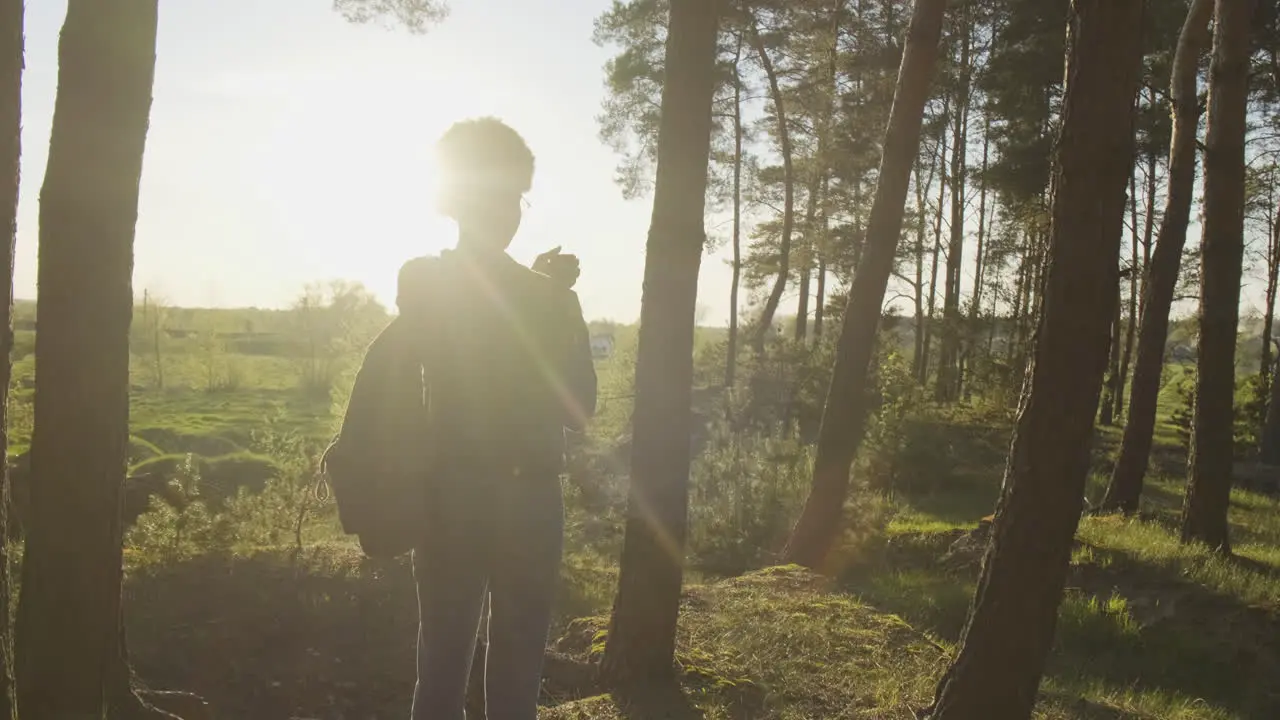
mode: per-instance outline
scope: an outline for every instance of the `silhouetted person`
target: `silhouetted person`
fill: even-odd
[[[572,286],[578,275],[577,258],[554,250],[539,257],[532,270],[518,264],[505,253],[521,221],[523,196],[531,186],[534,158],[522,138],[505,124],[489,118],[460,122],[447,131],[436,146],[443,177],[438,209],[458,223],[457,249],[409,262],[401,271],[398,304],[420,339],[429,397],[434,470],[430,478],[430,506],[423,538],[412,556],[419,599],[418,669],[412,720],[461,720],[482,607],[487,596],[490,610],[485,690],[488,720],[535,720],[543,660],[562,553],[563,513],[560,482],[566,426],[578,430],[595,409],[596,383],[585,320]]]

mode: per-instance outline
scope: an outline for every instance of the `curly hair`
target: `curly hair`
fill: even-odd
[[[485,117],[457,122],[448,129],[437,142],[436,153],[441,179],[441,210],[450,215],[458,197],[475,192],[496,192],[522,194],[530,190],[534,168],[534,155],[520,134],[497,118]]]

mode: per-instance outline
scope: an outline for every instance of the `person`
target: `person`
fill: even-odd
[[[437,142],[441,181],[438,209],[458,225],[457,248],[408,262],[401,272],[399,306],[421,336],[433,449],[429,515],[412,557],[419,604],[417,678],[412,707],[412,720],[462,720],[482,608],[488,606],[488,638],[484,677],[486,714],[489,720],[535,720],[544,656],[562,553],[563,511],[560,481],[566,428],[580,430],[595,409],[596,381],[585,320],[573,286],[579,274],[578,259],[557,249],[541,254],[530,270],[506,254],[522,218],[523,196],[531,187],[535,159],[520,134],[497,119],[481,118],[455,123]]]

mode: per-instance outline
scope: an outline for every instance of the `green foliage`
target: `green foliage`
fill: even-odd
[[[1233,436],[1235,457],[1241,459],[1253,457],[1258,449],[1268,399],[1264,396],[1261,375],[1255,374],[1237,377],[1234,399],[1234,425]],[[1184,450],[1189,450],[1194,407],[1196,376],[1194,368],[1190,368],[1179,377],[1172,387],[1176,400],[1171,413],[1170,421]]]

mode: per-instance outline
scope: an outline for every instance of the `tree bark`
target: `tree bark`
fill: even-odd
[[[751,338],[754,350],[758,353],[763,352],[766,340],[770,335],[773,321],[790,276],[791,243],[794,224],[794,176],[793,153],[785,101],[775,69],[754,19],[749,19],[749,39],[766,75],[775,113],[775,118],[783,167],[784,202],[777,274],[775,283],[767,298],[759,320]]]
[[[1162,220],[1148,269],[1126,422],[1119,452],[1100,510],[1130,515],[1137,512],[1152,443],[1171,307],[1177,283],[1193,198],[1199,113],[1197,94],[1197,67],[1200,54],[1208,41],[1208,27],[1215,0],[1193,0],[1181,32],[1171,73],[1171,92],[1173,127],[1169,159],[1169,179]]]
[[[618,587],[602,667],[604,676],[622,685],[672,679],[686,525],[691,447],[691,402],[694,320],[699,267],[705,238],[703,220],[710,145],[719,5],[701,0],[671,0],[666,51],[666,78],[662,94],[654,204],[647,246],[637,359],[633,446],[627,516]]]
[[[13,343],[13,278],[20,177],[21,135],[21,97],[24,60],[24,0],[0,0],[0,230],[6,238],[1,266],[6,272],[0,329],[0,433],[0,448],[8,448],[8,401]],[[0,720],[16,720],[16,708],[10,599],[11,595],[9,527],[8,511],[10,490],[8,461],[0,469]]]
[[[129,334],[133,305],[133,240],[155,65],[157,0],[70,0],[59,44],[59,79],[46,174],[40,200],[37,380],[31,462],[33,477],[17,632],[19,696],[24,719],[100,718],[108,707],[114,712],[134,700],[122,647],[121,608],[122,557],[120,508],[127,461],[129,401]]]
[[[1243,210],[1245,198],[1245,145],[1252,0],[1216,3],[1205,144],[1205,189],[1201,276],[1200,338],[1198,344],[1198,367],[1187,490],[1182,515],[1182,541],[1199,542],[1228,555],[1231,551],[1227,524],[1234,449],[1233,434],[1234,366],[1244,241]]]
[[[834,366],[819,433],[811,492],[784,552],[784,561],[821,569],[840,528],[841,515],[848,490],[850,468],[862,436],[869,408],[867,378],[887,283],[892,272],[903,221],[904,208],[913,162],[918,152],[923,112],[935,67],[946,0],[917,0],[909,27],[884,142],[884,152],[867,230],[864,254],[853,279],[843,317]]]
[[[988,549],[973,606],[958,652],[939,685],[932,717],[936,720],[1030,718],[1053,637],[1090,463],[1090,446],[1108,353],[1110,327],[1117,296],[1119,249],[1125,197],[1125,179],[1132,151],[1131,109],[1141,62],[1142,0],[1073,0],[1068,35],[1069,56],[1061,127],[1054,166],[1049,257],[1035,344]]]
[[[739,32],[733,64],[734,107],[733,120],[734,144],[732,245],[733,254],[730,293],[729,324],[726,357],[725,386],[731,390],[736,386],[739,322],[739,298],[742,264],[741,239],[742,177],[743,149],[742,97],[742,84],[740,70],[744,39]]]

